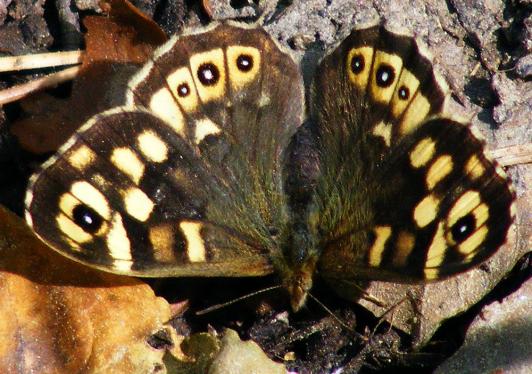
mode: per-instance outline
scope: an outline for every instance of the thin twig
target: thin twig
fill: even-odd
[[[60,83],[70,80],[76,77],[80,69],[78,65],[47,76],[19,85],[0,91],[0,105],[2,105],[19,100],[20,99],[35,91],[55,86]]]
[[[528,144],[517,145],[495,149],[490,152],[491,156],[496,159],[503,166],[511,166],[513,165],[531,163],[532,161],[532,143],[526,143]]]
[[[18,71],[32,69],[36,69],[79,64],[82,62],[84,56],[84,52],[79,50],[74,51],[56,52],[37,54],[0,57],[0,72]]]

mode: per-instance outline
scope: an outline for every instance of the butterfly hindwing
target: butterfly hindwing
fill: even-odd
[[[189,145],[162,121],[148,112],[116,110],[94,117],[84,130],[78,132],[65,149],[33,182],[31,200],[27,202],[33,229],[52,246],[71,257],[94,266],[117,272],[142,275],[190,275],[206,273],[224,275],[246,270],[251,274],[268,272],[267,256],[260,251],[261,247],[250,238],[230,231],[227,227],[206,222],[211,195],[218,194],[218,187],[212,175],[208,173],[200,158],[194,155]]]
[[[333,278],[354,279],[360,278],[410,282],[439,279],[464,271],[486,260],[503,244],[512,219],[511,208],[513,193],[508,187],[505,176],[501,169],[483,154],[483,142],[475,137],[468,126],[450,119],[438,117],[427,121],[414,132],[404,137],[377,169],[376,176],[381,186],[380,198],[372,202],[372,219],[362,223],[372,225],[370,230],[353,228],[345,235],[326,244],[321,257],[321,271]]]

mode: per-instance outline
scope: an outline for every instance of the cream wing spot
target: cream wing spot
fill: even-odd
[[[479,227],[485,223],[488,220],[489,216],[489,208],[485,203],[481,203],[472,212],[475,218],[476,226]]]
[[[175,243],[173,228],[169,225],[159,225],[149,229],[149,236],[150,242],[153,248],[153,255],[155,259],[159,262],[164,263],[172,263],[175,259],[174,247]]]
[[[429,247],[427,254],[427,259],[425,263],[425,268],[424,270],[425,278],[430,279],[435,279],[438,277],[439,273],[438,267],[441,265],[444,259],[446,251],[448,247],[447,243],[445,239],[445,233],[444,226],[443,222],[440,222],[436,232]]]
[[[190,59],[190,65],[199,97],[202,102],[206,103],[210,101],[224,97],[226,83],[224,54],[223,50],[221,48],[193,55]]]
[[[207,118],[203,118],[195,122],[196,127],[195,132],[195,143],[197,144],[201,143],[202,140],[209,135],[213,135],[220,134],[221,130],[214,122]]]
[[[182,136],[184,135],[185,120],[180,108],[171,92],[166,88],[160,88],[151,98],[149,104],[149,109],[169,125],[177,133]]]
[[[82,145],[77,148],[69,152],[67,159],[71,165],[75,168],[79,170],[83,170],[94,162],[96,158],[96,154],[86,145]]]
[[[123,225],[121,214],[115,213],[113,216],[109,231],[106,236],[106,243],[110,254],[114,261],[114,265],[117,270],[124,271],[130,271],[132,263],[132,258],[130,242],[126,231]]]
[[[129,215],[142,222],[147,221],[153,211],[154,205],[153,201],[149,199],[147,195],[141,190],[135,187],[132,187],[122,193],[126,210]]]
[[[485,172],[486,171],[484,166],[483,166],[481,162],[476,155],[472,155],[468,160],[465,165],[465,172],[469,175],[472,180],[475,180],[481,177]]]
[[[145,170],[145,166],[144,164],[131,149],[124,147],[115,148],[112,153],[110,159],[113,165],[117,167],[121,171],[125,174],[128,175],[135,184],[139,184],[140,180],[141,180]]]
[[[186,113],[195,112],[198,108],[198,96],[192,76],[188,67],[182,67],[171,73],[167,78],[167,82],[172,91],[174,97]]]
[[[79,181],[73,183],[71,187],[71,194],[77,199],[84,204],[88,206],[93,209],[105,220],[109,220],[111,216],[111,210],[107,201],[104,195],[93,186],[89,183],[85,181]]]
[[[271,101],[271,100],[270,96],[269,96],[263,92],[260,97],[257,101],[257,106],[260,108],[270,105]]]
[[[414,96],[419,87],[420,83],[419,79],[413,74],[405,68],[401,72],[401,74],[396,87],[394,95],[392,99],[392,114],[395,118],[399,118],[400,116],[405,110]]]
[[[471,235],[464,241],[458,245],[458,250],[461,254],[468,255],[469,258],[472,259],[476,253],[478,249],[484,241],[488,233],[488,228],[484,225],[480,227]]]
[[[422,122],[426,118],[430,111],[431,105],[427,98],[419,91],[418,91],[407,108],[402,117],[399,127],[399,131],[400,135],[405,135],[410,133],[416,129]]]
[[[402,231],[398,234],[395,245],[396,250],[393,253],[393,257],[392,261],[393,265],[397,267],[401,267],[405,265],[407,260],[413,249],[415,244],[415,236],[407,231]]]
[[[427,164],[431,160],[434,155],[436,146],[435,142],[430,138],[425,138],[416,144],[416,145],[413,149],[409,154],[410,161],[411,165],[415,168],[419,168]]]
[[[81,243],[81,244],[90,242],[93,240],[93,236],[85,231],[75,223],[68,216],[61,212],[56,218],[56,222],[60,230],[71,240],[76,243]]]
[[[378,267],[382,261],[383,253],[387,242],[391,235],[392,231],[390,226],[376,226],[374,229],[375,239],[369,251],[369,264],[374,267]]]
[[[447,223],[448,227],[452,227],[459,219],[467,215],[477,207],[481,204],[481,200],[479,192],[472,190],[468,190],[459,197],[454,204],[450,210],[447,216]]]
[[[430,194],[420,201],[415,207],[413,216],[414,220],[418,227],[422,228],[426,226],[432,222],[436,217],[438,212],[439,202],[438,198],[432,194]]]
[[[389,147],[391,144],[392,128],[392,124],[381,121],[373,129],[373,135],[380,137],[384,140],[385,144]]]
[[[399,73],[401,71],[403,62],[400,56],[380,51],[375,52],[375,59],[373,65],[371,84],[371,93],[375,101],[382,103],[388,103],[391,101],[395,88]]]
[[[168,156],[168,147],[166,143],[156,134],[149,130],[147,130],[138,136],[137,140],[139,148],[143,155],[149,160],[153,162],[160,163],[166,161]]]
[[[451,155],[442,155],[437,158],[432,164],[429,168],[426,175],[426,183],[429,190],[431,190],[442,180],[449,174],[453,171],[453,161]]]
[[[228,70],[228,75],[231,86],[233,90],[239,90],[257,78],[258,73],[260,69],[261,57],[259,50],[257,48],[244,46],[229,46],[226,51]]]
[[[346,69],[350,82],[356,86],[359,90],[365,90],[368,84],[374,49],[371,47],[352,48],[348,53],[346,61]]]
[[[204,242],[201,236],[201,232],[202,224],[197,222],[183,221],[179,225],[182,232],[185,238],[187,244],[186,249],[188,258],[190,262],[205,262],[206,258],[206,250]]]

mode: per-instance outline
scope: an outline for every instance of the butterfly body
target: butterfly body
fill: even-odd
[[[320,62],[309,97],[308,112],[311,125],[304,128],[304,93],[301,75],[291,57],[280,49],[263,29],[228,22],[176,37],[164,44],[129,83],[126,104],[93,117],[32,177],[26,199],[26,219],[37,234],[54,249],[78,261],[109,271],[138,276],[258,276],[275,272],[289,294],[294,311],[303,306],[316,274],[330,281],[366,279],[417,282],[439,279],[472,267],[488,258],[502,245],[511,222],[513,194],[501,169],[484,155],[482,144],[465,124],[442,115],[447,90],[433,72],[431,61],[422,54],[413,38],[390,32],[380,25],[355,31]],[[291,139],[308,130],[309,139],[290,148]],[[290,152],[301,155],[290,162]]]

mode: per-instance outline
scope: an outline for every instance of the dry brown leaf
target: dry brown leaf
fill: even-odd
[[[102,1],[101,6],[107,11],[109,17],[94,16],[85,18],[84,25],[88,28],[85,37],[88,62],[110,61],[124,63],[142,63],[146,61],[146,56],[150,56],[154,49],[166,41],[167,37],[157,24],[143,14],[129,2],[125,0]]]
[[[149,286],[135,279],[96,271],[65,258],[47,247],[36,238],[18,217],[0,208],[0,318],[0,373],[78,373],[82,372],[145,373],[155,372],[163,367],[162,360],[163,352],[150,347],[145,339],[160,328],[170,317],[170,307],[164,299],[156,297]]]
[[[81,70],[73,85],[70,97],[66,99],[54,98],[44,93],[36,94],[21,102],[21,106],[26,116],[11,125],[11,131],[18,139],[24,149],[40,154],[54,151],[69,138],[71,134],[93,115],[124,103],[127,81],[135,71],[152,53],[154,49],[166,41],[166,36],[160,28],[125,0],[112,0],[108,17],[88,17],[84,20],[87,31],[85,36],[86,52]]]

